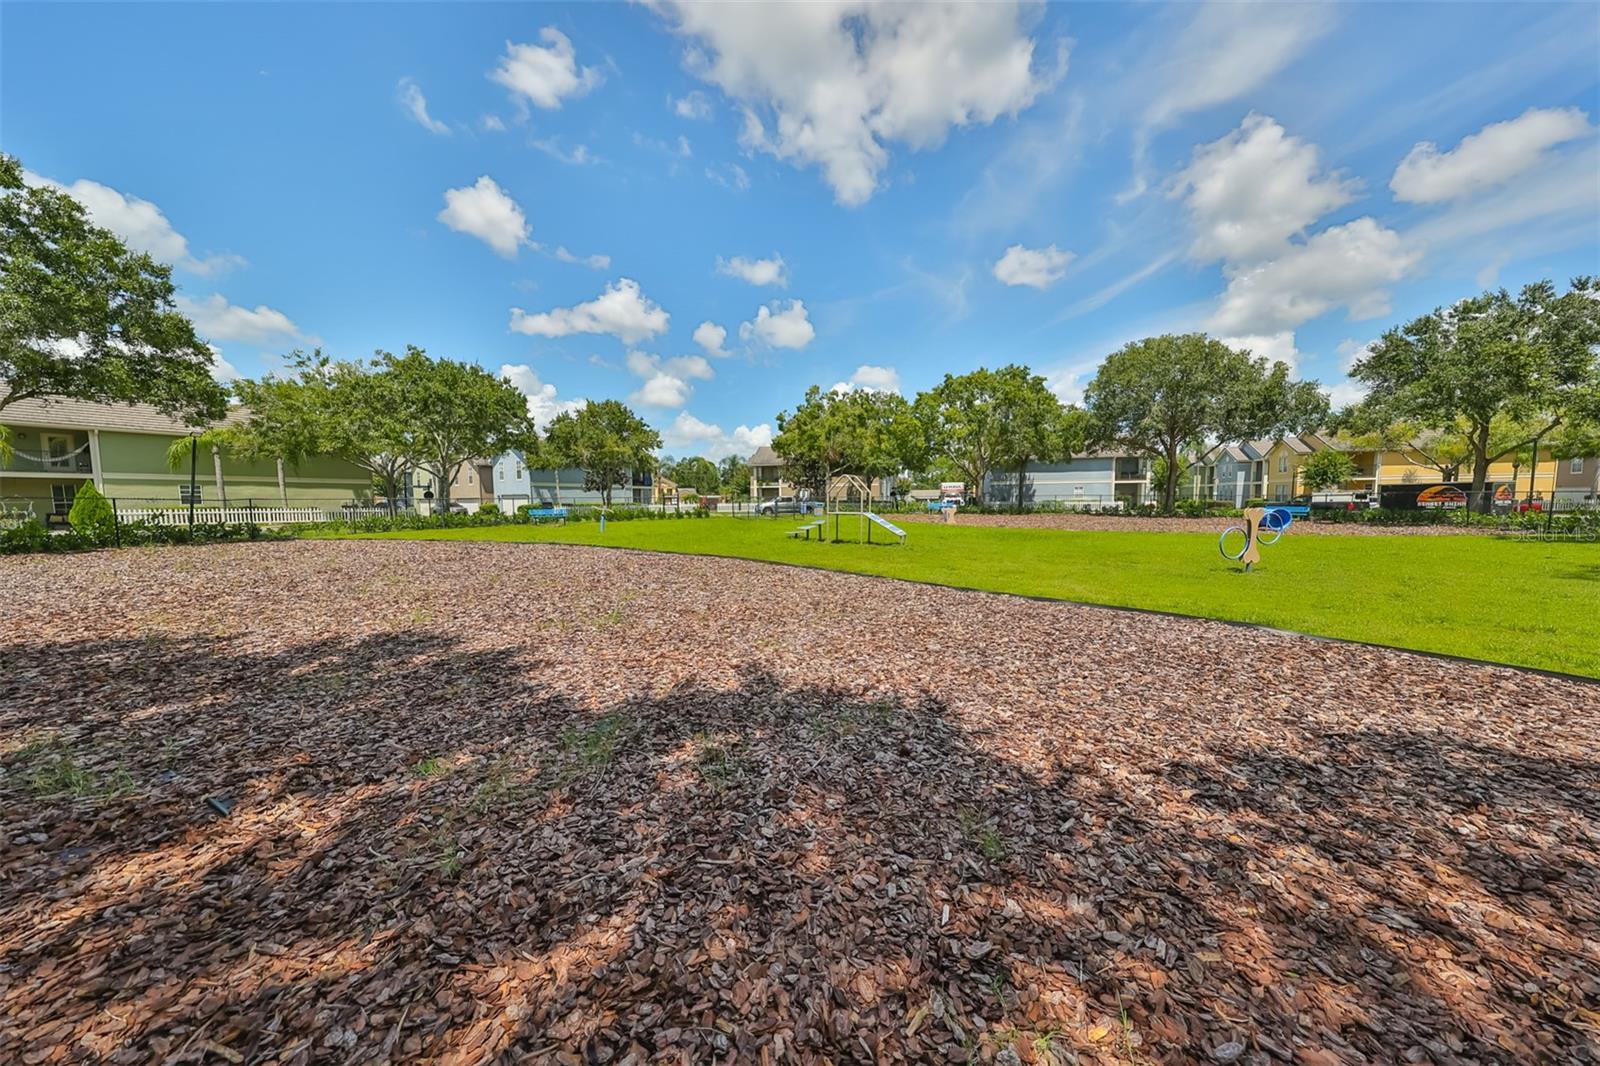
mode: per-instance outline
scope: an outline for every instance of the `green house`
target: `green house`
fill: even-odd
[[[371,476],[351,464],[332,457],[313,457],[293,467],[273,460],[245,462],[202,446],[196,448],[193,477],[189,468],[175,471],[168,467],[167,452],[175,440],[191,435],[191,428],[148,405],[102,404],[60,399],[23,399],[0,408],[0,425],[6,429],[13,454],[0,460],[0,513],[30,513],[43,519],[66,514],[79,487],[90,481],[115,502],[118,512],[144,518],[142,512],[187,512],[191,502],[207,511],[202,521],[240,521],[239,509],[255,514],[258,521],[303,520],[315,509],[336,510],[371,498]],[[223,422],[243,417],[243,409],[234,409]]]

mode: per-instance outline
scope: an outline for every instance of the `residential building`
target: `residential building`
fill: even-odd
[[[31,512],[39,517],[66,515],[79,488],[90,481],[122,510],[174,509],[190,505],[284,507],[331,505],[367,499],[371,494],[370,474],[335,457],[312,457],[294,466],[271,460],[246,462],[201,445],[196,452],[193,485],[189,469],[172,470],[167,463],[167,452],[175,440],[191,435],[192,428],[148,405],[91,403],[62,399],[25,399],[0,408],[0,424],[7,430],[13,456],[0,464],[0,510]],[[223,420],[224,424],[245,417],[237,407]]]
[[[1149,462],[1141,457],[1105,452],[1080,454],[1065,462],[1027,464],[1021,479],[1022,504],[1035,505],[1049,502],[1080,506],[1137,506],[1150,499]],[[1018,476],[1016,471],[993,471],[985,481],[984,501],[998,505],[1013,505],[1017,502]]]
[[[1571,503],[1600,504],[1600,457],[1575,457],[1568,459],[1554,460],[1555,465],[1552,496],[1564,504]]]
[[[783,478],[783,461],[770,446],[761,446],[746,460],[750,473],[750,499],[757,502],[782,496],[792,496],[796,494],[796,486]]]
[[[562,505],[598,505],[603,501],[600,491],[584,489],[584,472],[577,468],[528,468],[519,452],[508,451],[497,458],[490,467],[491,497],[505,512],[525,504],[549,506]],[[650,503],[654,492],[653,475],[649,472],[635,472],[626,485],[612,488],[612,504],[636,505]]]

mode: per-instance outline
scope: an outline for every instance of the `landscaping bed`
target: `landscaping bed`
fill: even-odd
[[[1238,517],[1211,517],[1197,518],[1148,516],[1125,516],[1073,513],[1025,514],[982,514],[957,512],[956,523],[964,525],[1074,530],[1099,532],[1118,531],[1218,533],[1243,521]],[[1401,536],[1482,535],[1497,532],[1491,527],[1441,524],[1387,525],[1354,522],[1298,520],[1292,526],[1292,534]],[[895,521],[943,523],[943,515],[914,513],[895,516]]]
[[[285,1061],[822,1062],[1596,1062],[1600,1028],[1600,685],[1228,626],[712,558],[617,552],[571,545],[364,541],[249,544],[0,559],[0,1061]]]

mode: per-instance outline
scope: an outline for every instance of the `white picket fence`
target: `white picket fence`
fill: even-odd
[[[312,506],[290,507],[196,506],[193,512],[192,521],[197,524],[243,524],[272,525],[334,521],[347,521],[353,518],[388,515],[388,511],[381,507],[332,507]],[[191,522],[191,513],[187,507],[172,508],[117,509],[117,518],[124,522],[142,521],[165,526],[185,526]]]

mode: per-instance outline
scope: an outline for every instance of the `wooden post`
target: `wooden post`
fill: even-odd
[[[1254,564],[1260,561],[1259,545],[1257,539],[1257,534],[1264,519],[1265,509],[1259,507],[1246,509],[1244,513],[1247,544],[1244,552],[1241,557],[1246,573],[1251,572]]]

